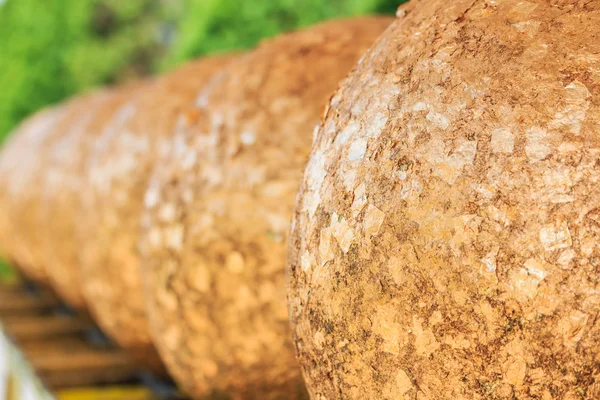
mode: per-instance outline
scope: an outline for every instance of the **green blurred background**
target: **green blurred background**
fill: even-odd
[[[329,18],[366,14],[394,14],[402,0],[250,0],[242,1],[220,0],[0,0],[0,143],[21,120],[43,106],[61,101],[67,97],[95,86],[114,83],[167,70],[186,60],[206,54],[229,50],[250,48],[263,38]],[[0,279],[8,274],[8,270],[0,264]]]

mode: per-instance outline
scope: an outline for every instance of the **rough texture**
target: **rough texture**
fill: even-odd
[[[331,22],[265,42],[214,79],[198,99],[197,106],[186,115],[176,135],[172,160],[160,168],[151,182],[145,201],[148,212],[143,220],[144,234],[141,246],[148,285],[149,311],[155,339],[164,360],[174,377],[188,393],[198,397],[216,390],[240,399],[302,398],[304,391],[291,343],[285,295],[285,245],[298,181],[310,149],[313,129],[329,96],[367,48],[391,21],[383,17]]]
[[[94,149],[96,139],[106,131],[112,129],[113,114],[124,104],[139,86],[135,85],[118,89],[104,90],[95,94],[92,101],[73,115],[60,138],[50,146],[46,172],[47,176],[44,188],[44,195],[41,202],[43,221],[43,236],[44,240],[42,250],[46,260],[46,272],[53,287],[64,300],[73,307],[83,309],[85,305],[81,284],[78,234],[79,210],[84,199],[87,176],[85,168],[88,157]]]
[[[8,194],[8,187],[11,177],[10,173],[15,167],[15,154],[26,129],[27,125],[30,121],[26,120],[14,129],[3,144],[0,154],[0,254],[3,260],[13,260],[12,250],[10,244],[11,230],[9,202],[10,198]]]
[[[415,1],[398,11],[398,18],[333,97],[317,135],[298,198],[289,256],[289,302],[297,352],[313,399],[600,399],[599,310],[600,208],[600,1],[433,0]]]
[[[56,143],[61,141],[80,117],[80,115],[94,105],[96,94],[91,93],[76,97],[60,105],[59,115],[48,122],[48,126],[43,133],[43,137],[36,144],[27,146],[29,155],[27,160],[20,159],[22,166],[16,176],[21,188],[12,196],[15,203],[12,213],[14,240],[22,247],[28,263],[37,275],[27,274],[38,280],[42,279],[47,280],[48,254],[44,250],[45,235],[46,231],[43,200],[45,195],[46,183],[49,178],[48,167],[52,156],[49,151]]]
[[[137,247],[140,219],[144,195],[153,166],[164,156],[178,116],[183,109],[189,109],[201,89],[215,71],[221,68],[230,60],[231,56],[221,56],[193,62],[152,82],[119,111],[113,124],[114,128],[104,132],[88,164],[89,179],[85,189],[87,199],[83,205],[80,220],[81,273],[85,276],[83,288],[90,310],[104,331],[135,356],[140,361],[156,370],[161,370],[161,364],[152,344],[147,319]]]
[[[33,243],[29,240],[27,227],[32,217],[30,208],[32,195],[40,188],[34,184],[42,166],[41,160],[44,155],[44,147],[51,137],[54,127],[58,121],[64,117],[65,111],[64,107],[46,108],[29,118],[14,132],[3,150],[1,170],[0,208],[2,209],[0,240],[4,256],[12,263],[20,268],[23,273],[31,279],[45,281],[45,272],[41,265],[34,258]]]
[[[21,152],[22,144],[27,137],[31,135],[32,127],[34,119],[40,117],[35,115],[25,120],[13,130],[7,140],[3,143],[0,155],[0,253],[3,259],[8,260],[14,259],[14,252],[11,245],[12,224],[10,220],[11,212],[10,208],[11,200],[9,193],[9,189],[13,176],[11,173],[17,168],[17,157]]]

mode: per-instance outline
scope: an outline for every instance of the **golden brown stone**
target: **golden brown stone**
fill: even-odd
[[[0,163],[0,247],[4,258],[20,268],[23,273],[30,278],[40,281],[45,281],[45,272],[41,264],[34,260],[34,252],[31,245],[26,239],[27,223],[33,219],[30,208],[32,195],[40,186],[35,186],[42,167],[42,160],[44,153],[44,147],[51,139],[54,127],[66,112],[65,107],[54,107],[41,110],[25,120],[11,135],[3,147]]]
[[[148,283],[149,313],[157,346],[173,376],[188,393],[199,397],[215,391],[227,393],[238,399],[302,398],[304,391],[291,343],[285,294],[285,258],[287,233],[298,182],[311,145],[312,133],[328,97],[368,47],[389,23],[391,19],[374,17],[330,22],[264,42],[255,50],[235,62],[209,84],[175,137],[172,159],[158,169],[146,194],[147,212],[143,219],[144,234],[141,245],[144,271]]]
[[[333,97],[317,135],[298,197],[289,255],[289,303],[296,347],[312,399],[597,399],[600,376],[599,347],[600,185],[600,1],[504,0],[414,1],[399,10],[397,20],[383,35]]]
[[[153,165],[160,162],[168,148],[169,140],[181,111],[190,107],[203,86],[216,71],[228,63],[232,56],[219,56],[191,62],[175,71],[159,77],[122,106],[112,122],[113,128],[104,131],[98,139],[95,151],[91,154],[88,169],[89,180],[85,186],[86,197],[80,217],[80,239],[81,272],[85,278],[82,282],[84,294],[90,310],[104,331],[146,365],[160,372],[161,364],[152,344],[147,319],[137,247],[140,218],[145,190]]]
[[[25,174],[21,171],[16,175],[23,189],[12,198],[16,205],[13,209],[13,233],[14,239],[25,252],[27,258],[37,274],[33,278],[48,280],[48,261],[51,256],[45,250],[45,236],[47,229],[43,201],[48,180],[53,178],[48,169],[52,156],[48,150],[57,144],[61,143],[66,135],[79,120],[83,112],[93,106],[98,100],[100,93],[94,92],[76,97],[60,105],[60,115],[54,119],[45,134],[44,140],[39,142],[36,146],[29,146],[32,155],[31,159],[21,163],[26,165]],[[18,175],[25,175],[23,179]]]
[[[43,223],[39,226],[44,240],[41,249],[46,260],[45,268],[50,281],[56,291],[67,303],[76,308],[86,308],[82,290],[80,267],[78,230],[81,222],[79,211],[86,194],[85,189],[88,178],[86,173],[88,158],[97,142],[98,137],[114,127],[110,122],[121,107],[140,88],[138,83],[124,88],[105,90],[94,94],[90,102],[86,102],[74,112],[60,137],[47,149],[48,155],[45,174],[47,175],[40,204]]]

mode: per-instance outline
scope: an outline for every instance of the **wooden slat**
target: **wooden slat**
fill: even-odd
[[[38,293],[27,292],[16,290],[6,290],[1,292],[0,293],[0,317],[15,315],[36,314],[42,312],[51,310],[59,306],[60,304],[58,300],[51,292],[43,290]]]
[[[53,353],[62,354],[66,352],[75,352],[84,351],[90,347],[90,344],[82,337],[62,337],[52,339],[50,344],[46,341],[29,341],[22,343],[18,343],[18,347],[23,353],[28,355],[28,357],[35,358],[39,355],[45,355]]]
[[[108,350],[98,350],[90,348],[86,350],[80,350],[74,353],[49,351],[47,355],[38,353],[36,359],[30,361],[37,371],[79,371],[86,369],[94,369],[116,367],[124,367],[131,368],[132,366],[130,359],[124,352],[118,349]]]
[[[136,376],[138,371],[127,355],[123,351],[116,349],[95,349],[91,347],[72,349],[65,347],[64,341],[59,348],[55,348],[52,342],[46,342],[46,349],[39,345],[33,352],[25,347],[24,351],[25,355],[38,375],[47,386],[53,389],[60,388],[86,386],[96,384],[104,384],[125,382],[133,380]]]
[[[140,379],[141,372],[124,351],[116,348],[110,342],[98,339],[93,333],[97,330],[89,316],[64,313],[64,309],[59,300],[47,289],[34,287],[27,285],[0,285],[0,323],[4,332],[17,347],[37,376],[58,400],[96,399],[111,400],[152,400],[165,397],[152,392],[156,389],[152,384],[145,385]],[[124,383],[131,386],[113,387]]]
[[[6,331],[16,342],[21,343],[26,341],[43,340],[63,335],[71,335],[83,333],[85,330],[90,329],[92,325],[90,321],[84,318],[76,318],[72,316],[60,315],[41,315],[37,316],[33,315],[27,315],[23,316],[9,316],[1,318]]]

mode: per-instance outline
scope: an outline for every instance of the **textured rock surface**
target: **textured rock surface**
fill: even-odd
[[[289,255],[289,303],[297,351],[312,399],[600,399],[600,294],[599,289],[600,235],[600,1],[487,0],[457,1],[415,1],[398,11],[398,17],[332,99],[314,145],[298,198]]]
[[[27,206],[33,190],[32,185],[40,168],[40,160],[43,156],[44,147],[50,138],[53,127],[64,116],[64,109],[57,107],[45,109],[35,114],[23,122],[12,134],[3,148],[0,163],[0,207],[1,211],[0,222],[0,245],[4,257],[21,268],[22,272],[32,279],[43,281],[45,277],[45,272],[38,262],[34,260],[31,244],[24,240],[25,229],[23,223],[31,218]]]
[[[15,153],[25,131],[29,120],[26,120],[14,129],[7,140],[3,143],[0,155],[0,253],[3,260],[10,260],[14,259],[10,243],[11,232],[10,211],[10,198],[8,192],[8,187],[11,177],[10,173],[14,168]]]
[[[93,106],[97,96],[94,92],[76,97],[60,105],[60,115],[49,122],[48,127],[43,133],[44,139],[38,141],[36,146],[27,145],[30,155],[27,160],[21,160],[25,173],[19,171],[16,175],[21,187],[20,193],[12,197],[16,204],[13,210],[13,230],[14,240],[24,248],[30,266],[41,276],[35,276],[38,280],[42,277],[47,279],[48,257],[52,255],[45,251],[46,218],[44,214],[45,210],[44,203],[46,184],[50,176],[47,168],[52,158],[50,149],[57,143],[62,141],[64,137],[78,120],[83,112]]]
[[[113,116],[139,87],[135,85],[119,89],[104,90],[93,95],[93,99],[75,112],[65,125],[65,130],[61,135],[60,140],[56,140],[49,149],[49,158],[47,162],[46,180],[41,201],[43,224],[43,245],[42,249],[46,263],[45,268],[50,281],[56,291],[67,303],[76,308],[85,308],[80,272],[78,229],[80,215],[79,210],[84,199],[87,176],[85,172],[87,159],[94,148],[97,138],[113,127]]]
[[[119,111],[113,124],[114,128],[105,131],[90,158],[88,169],[89,176],[80,222],[81,273],[86,277],[82,282],[85,296],[91,312],[104,330],[139,360],[155,370],[161,370],[161,364],[151,341],[146,311],[137,245],[144,194],[153,165],[164,155],[180,112],[191,107],[201,89],[213,74],[230,60],[231,56],[221,56],[193,62],[152,82]]]
[[[145,198],[147,212],[143,220],[144,234],[141,245],[148,288],[149,310],[155,341],[171,373],[184,389],[197,397],[216,391],[226,392],[239,399],[297,398],[305,395],[291,343],[285,294],[285,244],[298,181],[310,149],[313,129],[329,96],[369,46],[391,21],[384,17],[332,22],[267,41],[215,78],[199,98],[197,108],[190,110],[176,135],[172,160],[156,172]]]

